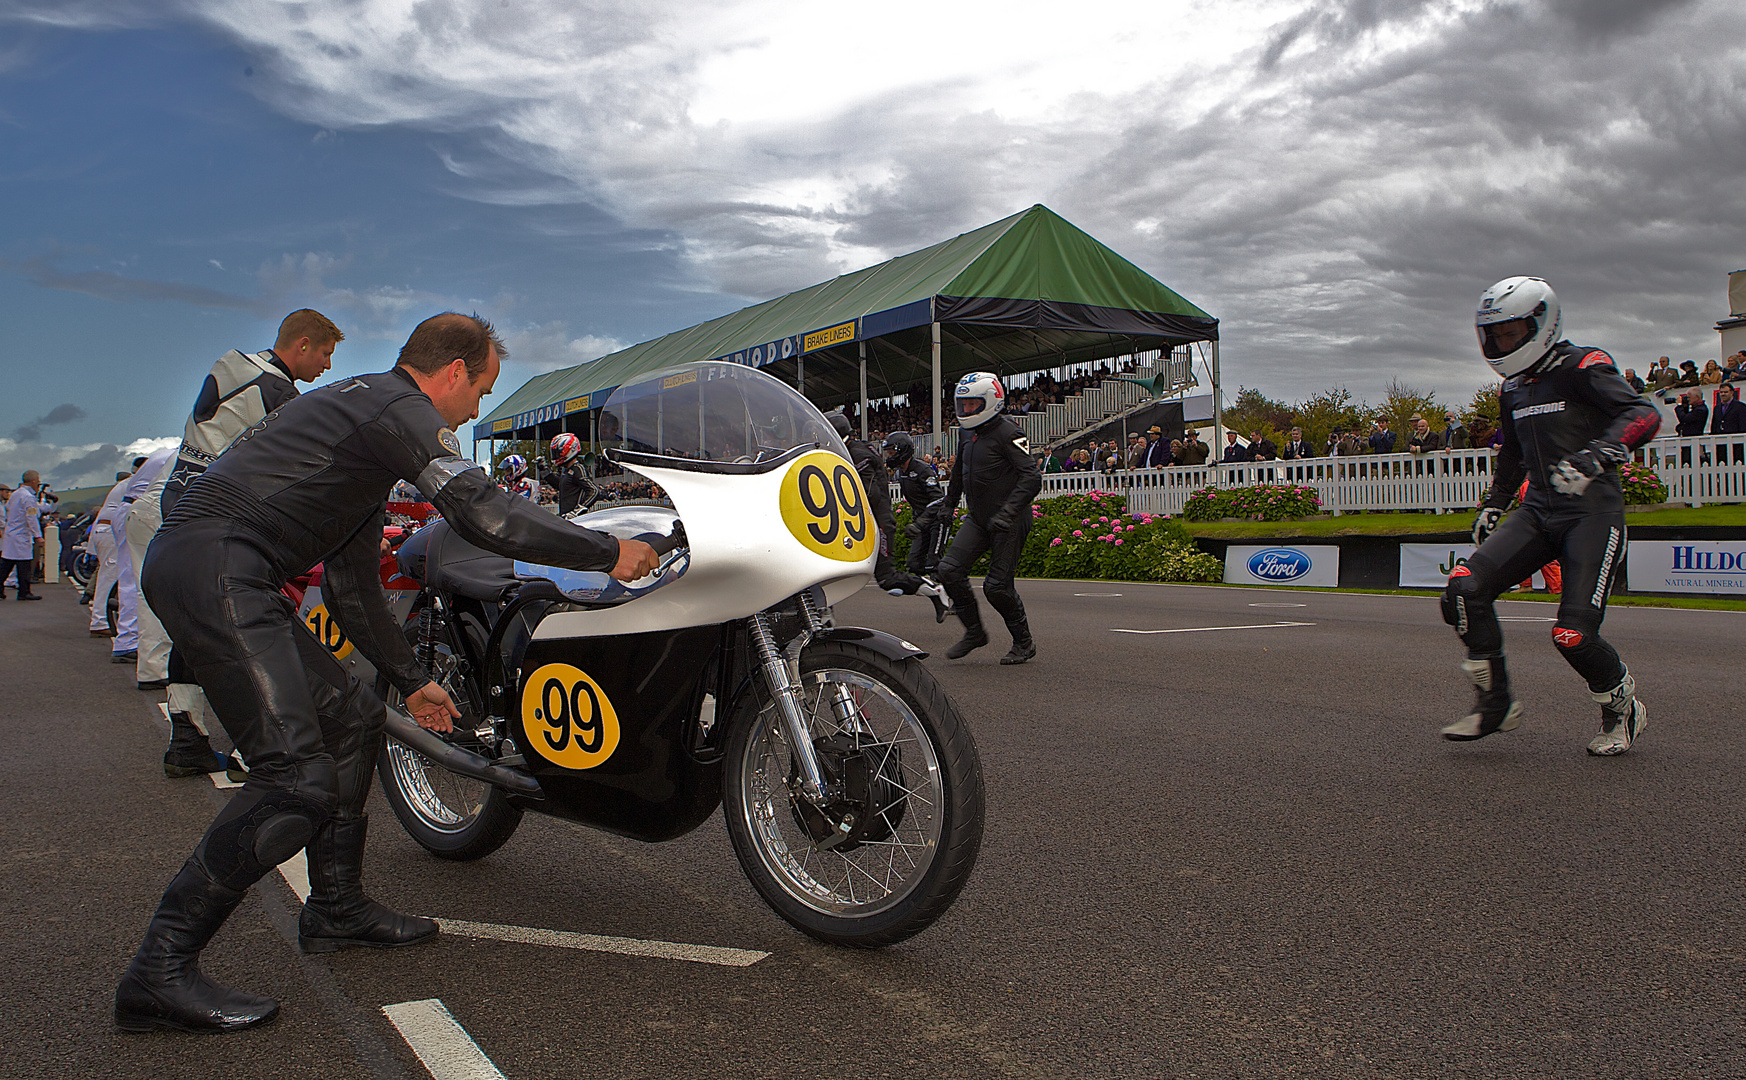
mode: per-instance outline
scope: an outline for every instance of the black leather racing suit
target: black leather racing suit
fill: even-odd
[[[1470,559],[1453,573],[1443,598],[1444,617],[1467,643],[1470,659],[1502,657],[1502,637],[1492,603],[1498,595],[1556,557],[1562,566],[1563,592],[1552,636],[1562,655],[1597,694],[1620,684],[1624,668],[1614,648],[1598,635],[1616,569],[1625,554],[1623,499],[1616,467],[1657,433],[1661,421],[1655,407],[1627,384],[1606,352],[1559,342],[1538,373],[1511,378],[1502,385],[1500,419],[1503,442],[1494,464],[1494,480],[1484,506],[1506,509],[1526,475],[1528,486],[1521,506],[1501,522]],[[1550,476],[1561,461],[1587,450],[1606,466],[1578,496],[1563,495],[1553,488]]]
[[[939,483],[937,471],[931,464],[912,455],[898,466],[894,474],[904,498],[910,505],[913,519],[919,519],[927,509],[944,497],[944,490]],[[949,523],[942,518],[927,528],[911,544],[905,567],[913,574],[931,574],[941,557],[950,533]]]
[[[895,532],[895,515],[889,492],[890,482],[881,451],[867,440],[851,437],[844,440],[867,496],[871,511],[879,530],[875,571],[875,578],[880,588],[889,592],[912,595],[922,586],[921,578],[897,568],[892,554]]]
[[[383,706],[315,640],[279,589],[287,579],[324,562],[324,600],[345,634],[401,694],[411,694],[429,681],[386,603],[378,573],[384,502],[396,480],[413,481],[463,539],[499,553],[574,569],[607,570],[617,562],[617,541],[568,523],[495,487],[485,470],[460,455],[460,442],[409,375],[399,369],[334,383],[294,399],[245,432],[187,488],[154,540],[144,562],[142,587],[208,696],[211,706],[250,765],[249,781],[218,816],[190,859],[218,884],[240,891],[309,842],[325,821],[361,817],[382,735]]]
[[[597,489],[579,464],[573,462],[559,468],[555,473],[558,492],[559,515],[566,515],[592,501],[596,494]]]
[[[967,501],[968,514],[936,569],[936,577],[953,602],[953,607],[968,632],[981,629],[980,611],[968,582],[968,570],[985,551],[991,556],[982,591],[1017,639],[1029,640],[1025,610],[1014,585],[1015,569],[1032,523],[1031,503],[1041,488],[1042,477],[1022,430],[1003,414],[975,428],[962,430],[945,497],[930,509],[926,524],[948,520],[962,498]]]

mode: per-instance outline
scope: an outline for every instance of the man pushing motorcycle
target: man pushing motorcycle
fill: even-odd
[[[388,608],[377,574],[384,502],[397,480],[412,481],[468,542],[505,555],[569,569],[607,571],[620,580],[637,580],[658,566],[652,547],[573,526],[496,487],[483,467],[463,457],[454,428],[477,416],[479,400],[493,388],[505,350],[486,321],[447,312],[418,325],[390,371],[343,380],[292,400],[241,435],[188,489],[167,517],[144,562],[143,590],[207,694],[211,707],[250,764],[249,781],[220,813],[168,888],[116,992],[115,1021],[124,1030],[234,1031],[274,1019],[277,1001],[220,986],[201,974],[197,957],[254,882],[306,847],[311,891],[299,919],[299,942],[306,951],[408,945],[436,935],[436,922],[398,913],[364,896],[360,874],[367,820],[363,811],[383,733],[383,706],[314,638],[279,591],[286,580],[322,561],[325,598],[338,627],[404,696],[408,711],[426,728],[448,731],[459,712],[444,690],[428,678]]]

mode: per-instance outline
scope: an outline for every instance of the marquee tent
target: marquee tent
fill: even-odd
[[[906,393],[918,383],[932,389],[934,430],[941,430],[942,388],[971,370],[992,370],[1009,376],[1198,342],[1211,342],[1216,386],[1217,320],[1052,211],[1038,206],[938,244],[529,381],[472,429],[474,440],[548,438],[564,430],[590,438],[591,421],[615,387],[646,373],[693,361],[722,360],[757,367],[795,386],[822,408]]]

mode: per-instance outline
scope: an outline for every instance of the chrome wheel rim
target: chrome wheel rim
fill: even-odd
[[[739,776],[744,823],[764,866],[788,896],[818,912],[847,919],[874,916],[898,904],[923,880],[936,857],[944,827],[944,778],[932,740],[912,709],[888,687],[860,673],[839,669],[823,669],[807,673],[802,679],[802,711],[813,739],[844,733],[872,739],[881,761],[880,776],[890,776],[903,793],[903,806],[885,839],[867,841],[851,852],[817,849],[793,817],[788,779],[794,771],[781,720],[773,703],[758,714]],[[839,685],[847,689],[855,702],[858,730],[852,731],[836,720],[831,699]]]
[[[425,756],[389,740],[385,748],[391,776],[410,809],[425,826],[438,832],[455,833],[463,831],[479,818],[491,789],[488,784],[456,775],[435,765]],[[403,699],[398,691],[390,690],[387,696],[390,707],[403,708]],[[444,679],[445,688],[454,697],[454,689]]]

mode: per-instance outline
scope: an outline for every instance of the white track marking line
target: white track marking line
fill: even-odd
[[[1095,597],[1099,598],[1112,597],[1122,597],[1123,593],[1074,593],[1074,597]]]
[[[1144,630],[1136,629],[1112,628],[1112,632],[1131,634],[1145,635],[1234,630],[1263,629],[1290,627],[1312,626],[1317,624],[1309,622],[1277,622],[1277,623],[1236,626],[1220,626],[1189,628]]]
[[[1554,617],[1534,616],[1498,616],[1498,622],[1539,622],[1550,623],[1555,621]]]
[[[771,955],[767,952],[720,947],[606,936],[446,919],[440,919],[439,925],[444,933],[473,938],[704,963],[733,967],[747,967]]]
[[[382,1006],[382,1010],[435,1080],[505,1080],[504,1076],[438,998]]]
[[[229,780],[227,774],[223,772],[207,773],[207,775],[217,789],[223,790],[243,787],[241,783]],[[158,707],[164,718],[166,723],[171,723],[167,703],[158,703]]]
[[[300,903],[306,902],[311,891],[309,882],[306,852],[301,850],[278,866],[279,872]]]
[[[1251,603],[1246,606],[1253,608],[1304,608],[1308,605],[1301,603]]]

